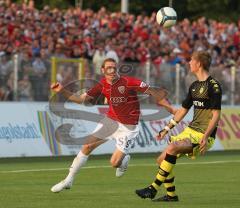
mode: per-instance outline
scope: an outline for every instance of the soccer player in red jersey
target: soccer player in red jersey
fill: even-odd
[[[101,69],[104,77],[99,83],[85,93],[81,94],[80,96],[74,95],[70,92],[64,89],[59,83],[53,84],[51,88],[56,92],[61,92],[64,96],[68,97],[70,101],[77,103],[90,102],[95,98],[102,94],[106,97],[109,105],[109,110],[105,118],[101,120],[92,134],[87,138],[85,143],[79,153],[74,159],[69,171],[69,173],[65,179],[51,188],[51,192],[59,192],[65,189],[69,189],[72,185],[74,178],[76,174],[86,162],[91,152],[97,147],[110,139],[114,138],[116,141],[116,148],[111,158],[111,164],[116,170],[116,176],[121,177],[126,170],[130,159],[129,151],[132,147],[139,132],[138,123],[140,112],[140,106],[137,95],[137,92],[145,93],[152,96],[156,99],[158,104],[162,106],[171,113],[173,114],[177,111],[165,100],[166,95],[166,91],[159,88],[154,88],[141,81],[133,77],[121,76],[118,73],[116,60],[109,58],[104,61]]]

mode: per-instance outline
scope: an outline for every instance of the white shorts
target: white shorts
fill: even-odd
[[[122,152],[126,154],[128,154],[130,149],[133,148],[135,140],[139,133],[139,130],[138,125],[131,125],[123,124],[112,119],[108,117],[104,117],[100,122],[95,129],[92,135],[95,137],[105,140],[109,140],[114,139],[116,140],[116,147]]]

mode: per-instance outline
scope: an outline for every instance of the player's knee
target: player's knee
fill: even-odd
[[[178,153],[178,148],[177,144],[171,143],[167,148],[167,153],[173,155],[179,154]]]
[[[82,154],[88,155],[92,152],[94,148],[91,144],[86,144],[88,145],[84,145],[82,146],[82,150],[80,150],[84,153]]]
[[[160,165],[163,160],[163,158],[162,157],[158,157],[156,161],[158,165],[159,164]]]

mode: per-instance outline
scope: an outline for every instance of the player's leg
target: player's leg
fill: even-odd
[[[69,181],[73,181],[75,175],[77,174],[81,167],[85,165],[91,152],[100,145],[106,142],[108,140],[104,140],[94,137],[95,136],[90,136],[88,140],[87,140],[85,145],[82,146],[82,148],[78,154],[74,159],[72,165],[70,166],[69,173],[65,180]]]
[[[117,148],[116,148],[112,155],[110,162],[112,166],[112,167],[117,168],[121,165],[122,161],[126,155],[126,154]]]
[[[160,166],[161,163],[164,159],[166,155],[166,150],[167,152],[166,148],[159,156],[157,159],[157,164]]]
[[[168,201],[172,200],[173,201],[178,201],[178,196],[176,195],[175,188],[174,179],[175,181],[175,175],[173,169],[169,174],[165,180],[163,184],[167,192],[168,193],[164,196],[154,200],[155,201],[166,201],[166,200]],[[160,165],[166,156],[166,150],[164,150],[157,159],[157,163],[158,163],[160,167]]]
[[[165,188],[167,193],[165,193],[167,194],[153,200],[153,202],[166,201],[179,201],[178,196],[176,194],[174,181],[175,179],[175,175],[173,170],[172,170],[167,177],[163,183],[163,184]]]
[[[100,145],[107,141],[106,139],[118,128],[118,124],[117,123],[113,123],[111,119],[104,117],[99,123],[96,127],[92,135],[91,135],[87,137],[83,146],[79,153],[74,159],[72,164],[69,170],[69,174],[67,176],[64,180],[52,187],[51,191],[54,192],[58,192],[64,189],[69,188],[71,187],[74,177],[80,169],[85,164],[88,159],[89,154],[96,148]]]
[[[165,151],[165,155],[164,159],[160,164],[158,173],[157,173],[155,181],[149,186],[146,188],[138,190],[136,190],[136,194],[142,198],[154,198],[158,190],[162,184],[170,174],[174,167],[176,163],[177,155],[179,154],[192,153],[193,149],[193,147],[190,139],[186,139],[180,141],[169,144]]]
[[[116,167],[116,177],[120,177],[124,175],[125,171],[127,170],[128,164],[130,160],[130,155],[124,152],[123,152],[117,148],[116,149],[112,155],[111,160],[111,164],[115,169]]]
[[[174,181],[175,178],[172,170],[165,180],[163,184],[164,184],[164,186],[167,190],[167,195],[161,197],[157,199],[153,200],[154,202],[165,201],[177,201],[179,200],[178,197],[175,192],[175,188]],[[190,138],[192,146],[192,152],[183,152],[184,153],[188,153],[187,156],[192,159],[196,157],[198,155],[199,151],[199,143],[201,139],[203,136],[203,134],[198,132],[193,132],[193,131],[188,129],[187,131],[189,132],[190,130]],[[214,143],[214,138],[209,138],[208,141],[208,149],[211,148]],[[161,164],[162,158],[161,156],[164,156],[164,154],[162,154],[158,159],[159,164]],[[174,141],[180,141],[177,139],[181,139],[181,135],[180,137],[175,137],[176,140]],[[183,138],[187,135],[186,134],[182,134]],[[188,143],[186,145],[190,144],[189,143],[189,141],[184,141]],[[182,155],[184,154],[179,154]],[[174,139],[173,137],[172,139]]]
[[[138,126],[134,125],[127,125],[119,124],[119,128],[118,129],[113,135],[116,141],[116,149],[113,154],[111,160],[111,162],[112,166],[117,168],[116,171],[116,177],[120,177],[123,176],[127,169],[130,158],[129,151],[133,148],[135,141],[135,140],[139,133],[139,129]]]
[[[51,191],[55,193],[62,191],[64,189],[70,189],[72,185],[75,175],[78,173],[82,166],[84,166],[88,159],[89,154],[96,148],[100,145],[107,141],[108,140],[103,140],[95,137],[93,136],[89,136],[86,140],[85,145],[83,145],[81,150],[80,150],[78,154],[74,159],[71,166],[70,166],[68,175],[67,176],[64,180],[59,183],[55,185],[51,188]]]

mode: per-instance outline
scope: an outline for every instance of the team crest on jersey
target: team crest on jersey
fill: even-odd
[[[148,85],[144,82],[141,82],[140,87],[142,88],[144,88]]]
[[[125,90],[125,86],[119,86],[118,89],[121,94],[124,94]]]
[[[218,93],[219,92],[219,88],[218,84],[214,84],[213,88],[214,90],[214,92]]]
[[[215,80],[211,79],[210,82],[214,84],[217,83]]]
[[[202,94],[204,90],[203,86],[202,88],[201,86],[199,93]]]

